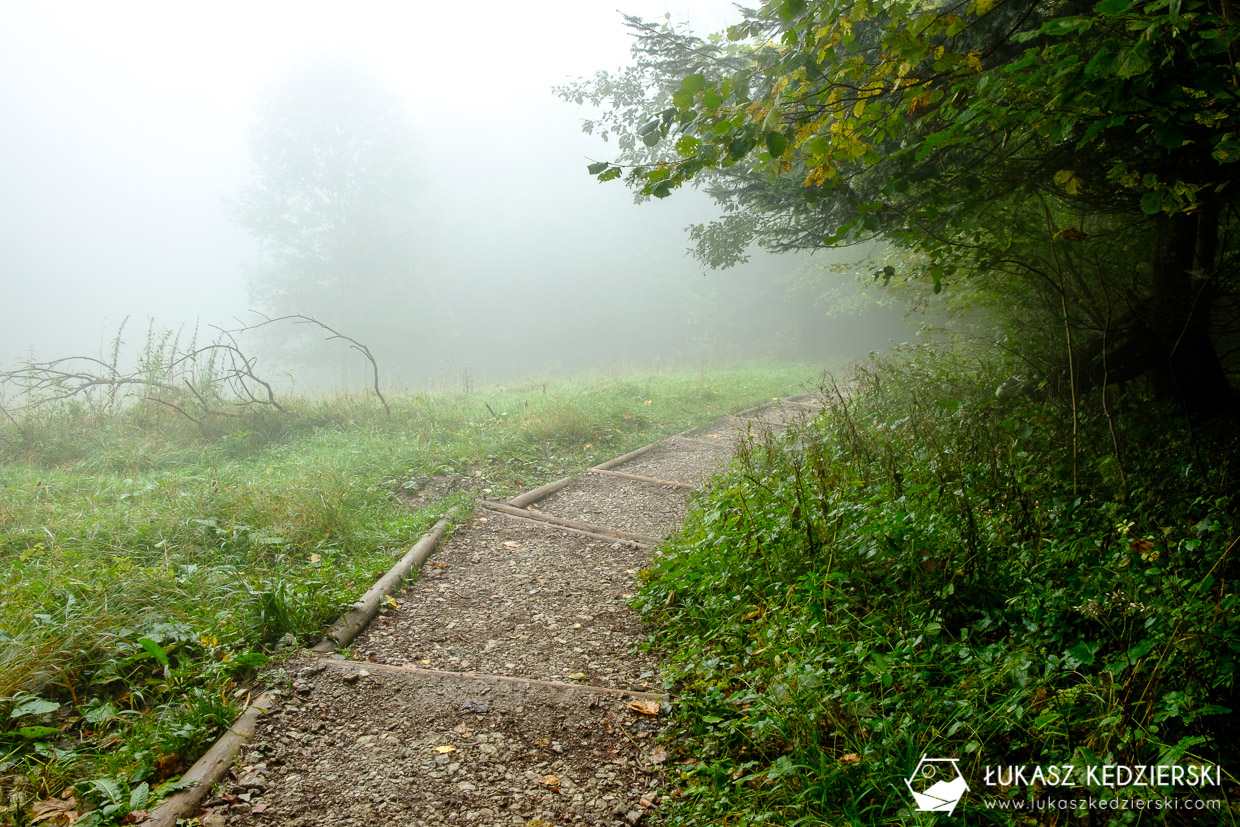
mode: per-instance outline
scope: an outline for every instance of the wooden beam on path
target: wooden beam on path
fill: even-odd
[[[574,477],[567,476],[518,495],[508,500],[507,504],[514,507],[523,508],[558,491],[570,483]]]
[[[698,488],[694,484],[656,478],[630,473],[598,468],[590,468],[587,473],[612,476],[637,481],[682,488],[692,490]]]
[[[538,521],[581,531],[610,539],[621,539],[631,541],[647,547],[659,544],[662,540],[650,536],[564,518],[486,500],[478,500],[479,505],[490,510],[516,517]]]
[[[345,613],[312,650],[319,653],[329,653],[347,645],[365,628],[378,612],[383,598],[395,592],[409,575],[420,567],[435,549],[458,512],[455,506],[427,533],[379,580]]]

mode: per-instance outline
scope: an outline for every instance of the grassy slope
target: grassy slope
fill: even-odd
[[[82,805],[98,807],[89,819],[119,819],[164,778],[179,771],[236,713],[244,698],[236,684],[283,643],[310,641],[452,503],[467,499],[458,493],[411,510],[397,497],[441,476],[491,489],[496,499],[764,399],[801,390],[813,377],[809,367],[781,367],[712,373],[606,377],[397,398],[389,418],[366,398],[294,403],[294,417],[263,411],[197,428],[162,409],[136,409],[121,417],[98,417],[82,409],[62,408],[0,433],[0,662],[0,711],[9,728],[0,738],[0,823],[25,823],[31,802],[61,793],[72,783]]]
[[[648,573],[639,600],[660,649],[671,650],[679,702],[670,781],[677,789],[668,823],[747,825],[937,823],[938,814],[916,814],[903,783],[922,756],[957,757],[973,788],[955,815],[971,823],[1022,823],[982,805],[988,795],[1028,796],[1028,787],[1003,791],[980,784],[986,766],[1197,763],[1236,773],[1236,668],[1240,653],[1237,444],[1233,425],[1187,427],[1181,419],[1130,400],[1088,400],[1082,407],[1075,454],[1071,412],[1060,406],[998,401],[992,391],[1002,377],[941,353],[887,363],[859,373],[855,393],[807,430],[748,452]],[[1146,813],[1149,823],[1235,823],[1231,814]],[[1134,822],[1140,813],[1057,814],[1061,823]],[[1106,798],[1159,797],[1152,788],[1113,789],[1073,790]],[[1236,800],[1236,777],[1225,774],[1224,787],[1201,790],[1202,798]]]

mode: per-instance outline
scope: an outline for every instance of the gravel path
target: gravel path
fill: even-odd
[[[259,720],[257,731],[223,785],[197,814],[203,827],[275,825],[294,827],[365,825],[635,825],[657,823],[661,794],[657,769],[666,756],[654,738],[670,707],[658,676],[656,655],[636,648],[643,637],[640,621],[628,605],[637,575],[653,554],[627,541],[603,540],[520,516],[482,510],[453,533],[429,562],[343,655],[298,658],[273,676],[283,695],[278,707]],[[557,492],[529,506],[530,511],[650,536],[664,537],[681,525],[690,489],[612,474],[585,473]],[[740,434],[807,413],[804,406],[730,419],[668,441],[612,470],[699,487],[728,462]]]
[[[626,543],[598,540],[541,523],[485,511],[451,537],[423,569],[422,576],[397,597],[398,610],[383,613],[351,647],[355,658],[397,665],[406,664],[453,671],[471,671],[549,680],[578,680],[601,686],[649,689],[654,685],[654,660],[629,653],[641,631],[635,615],[627,606],[637,572],[649,562],[649,553]]]

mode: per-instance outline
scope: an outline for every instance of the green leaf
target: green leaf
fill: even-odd
[[[16,730],[21,737],[32,740],[43,738],[61,731],[59,727],[41,726],[26,726]]]
[[[129,798],[129,807],[130,811],[144,809],[147,805],[149,801],[149,786],[147,782],[143,782],[131,790]]]
[[[59,703],[38,698],[30,698],[21,702],[10,711],[10,719],[21,717],[27,715],[38,715],[53,712],[59,709],[61,705]]]
[[[674,105],[679,109],[686,110],[692,107],[694,98],[692,94],[683,90],[679,90],[673,93],[672,100]]]
[[[657,198],[665,198],[670,195],[673,184],[672,180],[668,179],[659,181],[649,187],[649,194]]]
[[[1153,215],[1159,213],[1162,209],[1164,193],[1161,191],[1152,191],[1143,195],[1140,201],[1140,207],[1143,213],[1147,215]]]
[[[740,136],[729,143],[728,152],[733,161],[738,161],[745,157],[754,147],[756,143],[753,139],[747,136]]]
[[[608,162],[596,162],[588,166],[588,173],[592,175],[597,175],[607,170],[610,165]]]
[[[1048,35],[1058,36],[1087,31],[1091,27],[1093,22],[1090,18],[1082,16],[1068,16],[1049,20],[1042,25],[1041,32]]]
[[[780,17],[788,22],[796,17],[804,12],[807,6],[806,0],[783,0],[778,11]]]
[[[689,135],[682,135],[676,142],[674,146],[677,153],[683,157],[688,158],[696,155],[701,145],[700,139]]]
[[[144,637],[136,641],[162,666],[167,667],[169,663],[167,652],[157,643],[149,638]]]
[[[600,182],[604,182],[620,178],[622,174],[621,168],[613,166],[597,177]]]
[[[681,90],[692,96],[703,89],[706,83],[705,75],[698,73],[687,75],[682,81],[681,86]]]
[[[98,792],[112,804],[119,804],[122,799],[121,790],[119,785],[115,780],[108,778],[99,778],[91,780],[91,785],[95,787]]]
[[[1069,665],[1075,668],[1076,665],[1090,665],[1094,663],[1096,653],[1100,647],[1100,643],[1081,641],[1071,647],[1066,652],[1068,659]]]
[[[786,150],[788,145],[788,140],[783,134],[776,132],[769,132],[766,136],[766,148],[773,158],[778,158],[782,156]]]

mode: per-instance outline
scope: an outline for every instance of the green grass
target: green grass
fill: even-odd
[[[74,792],[80,809],[94,809],[82,823],[112,823],[157,797],[159,784],[181,772],[244,706],[246,680],[281,649],[310,642],[451,505],[470,501],[463,491],[430,498],[413,510],[399,496],[449,481],[498,499],[768,398],[802,391],[815,375],[810,367],[759,367],[720,372],[587,377],[464,392],[407,395],[392,400],[391,417],[367,397],[291,401],[289,415],[262,409],[194,424],[163,407],[138,404],[114,416],[98,414],[85,402],[44,409],[0,429],[0,766],[0,824],[27,825],[35,802]]]
[[[1029,788],[985,789],[984,767],[1002,765],[1192,764],[1223,767],[1224,785],[1200,790],[1202,798],[1228,800],[1228,812],[1058,812],[1059,823],[1234,823],[1237,819],[1237,665],[1240,660],[1238,449],[1234,423],[1189,423],[1134,396],[1082,399],[1076,437],[1067,405],[996,399],[1004,373],[948,352],[925,351],[873,365],[857,373],[854,393],[807,428],[744,451],[730,476],[720,480],[646,576],[638,600],[659,649],[671,652],[669,682],[677,691],[677,717],[670,741],[671,824],[932,824],[943,815],[916,813],[904,783],[922,756],[958,758],[972,789],[955,813],[967,823],[1032,823],[984,806],[987,797],[1026,798]],[[1116,790],[1095,786],[1070,797],[1153,798],[1161,792],[1144,786]]]

